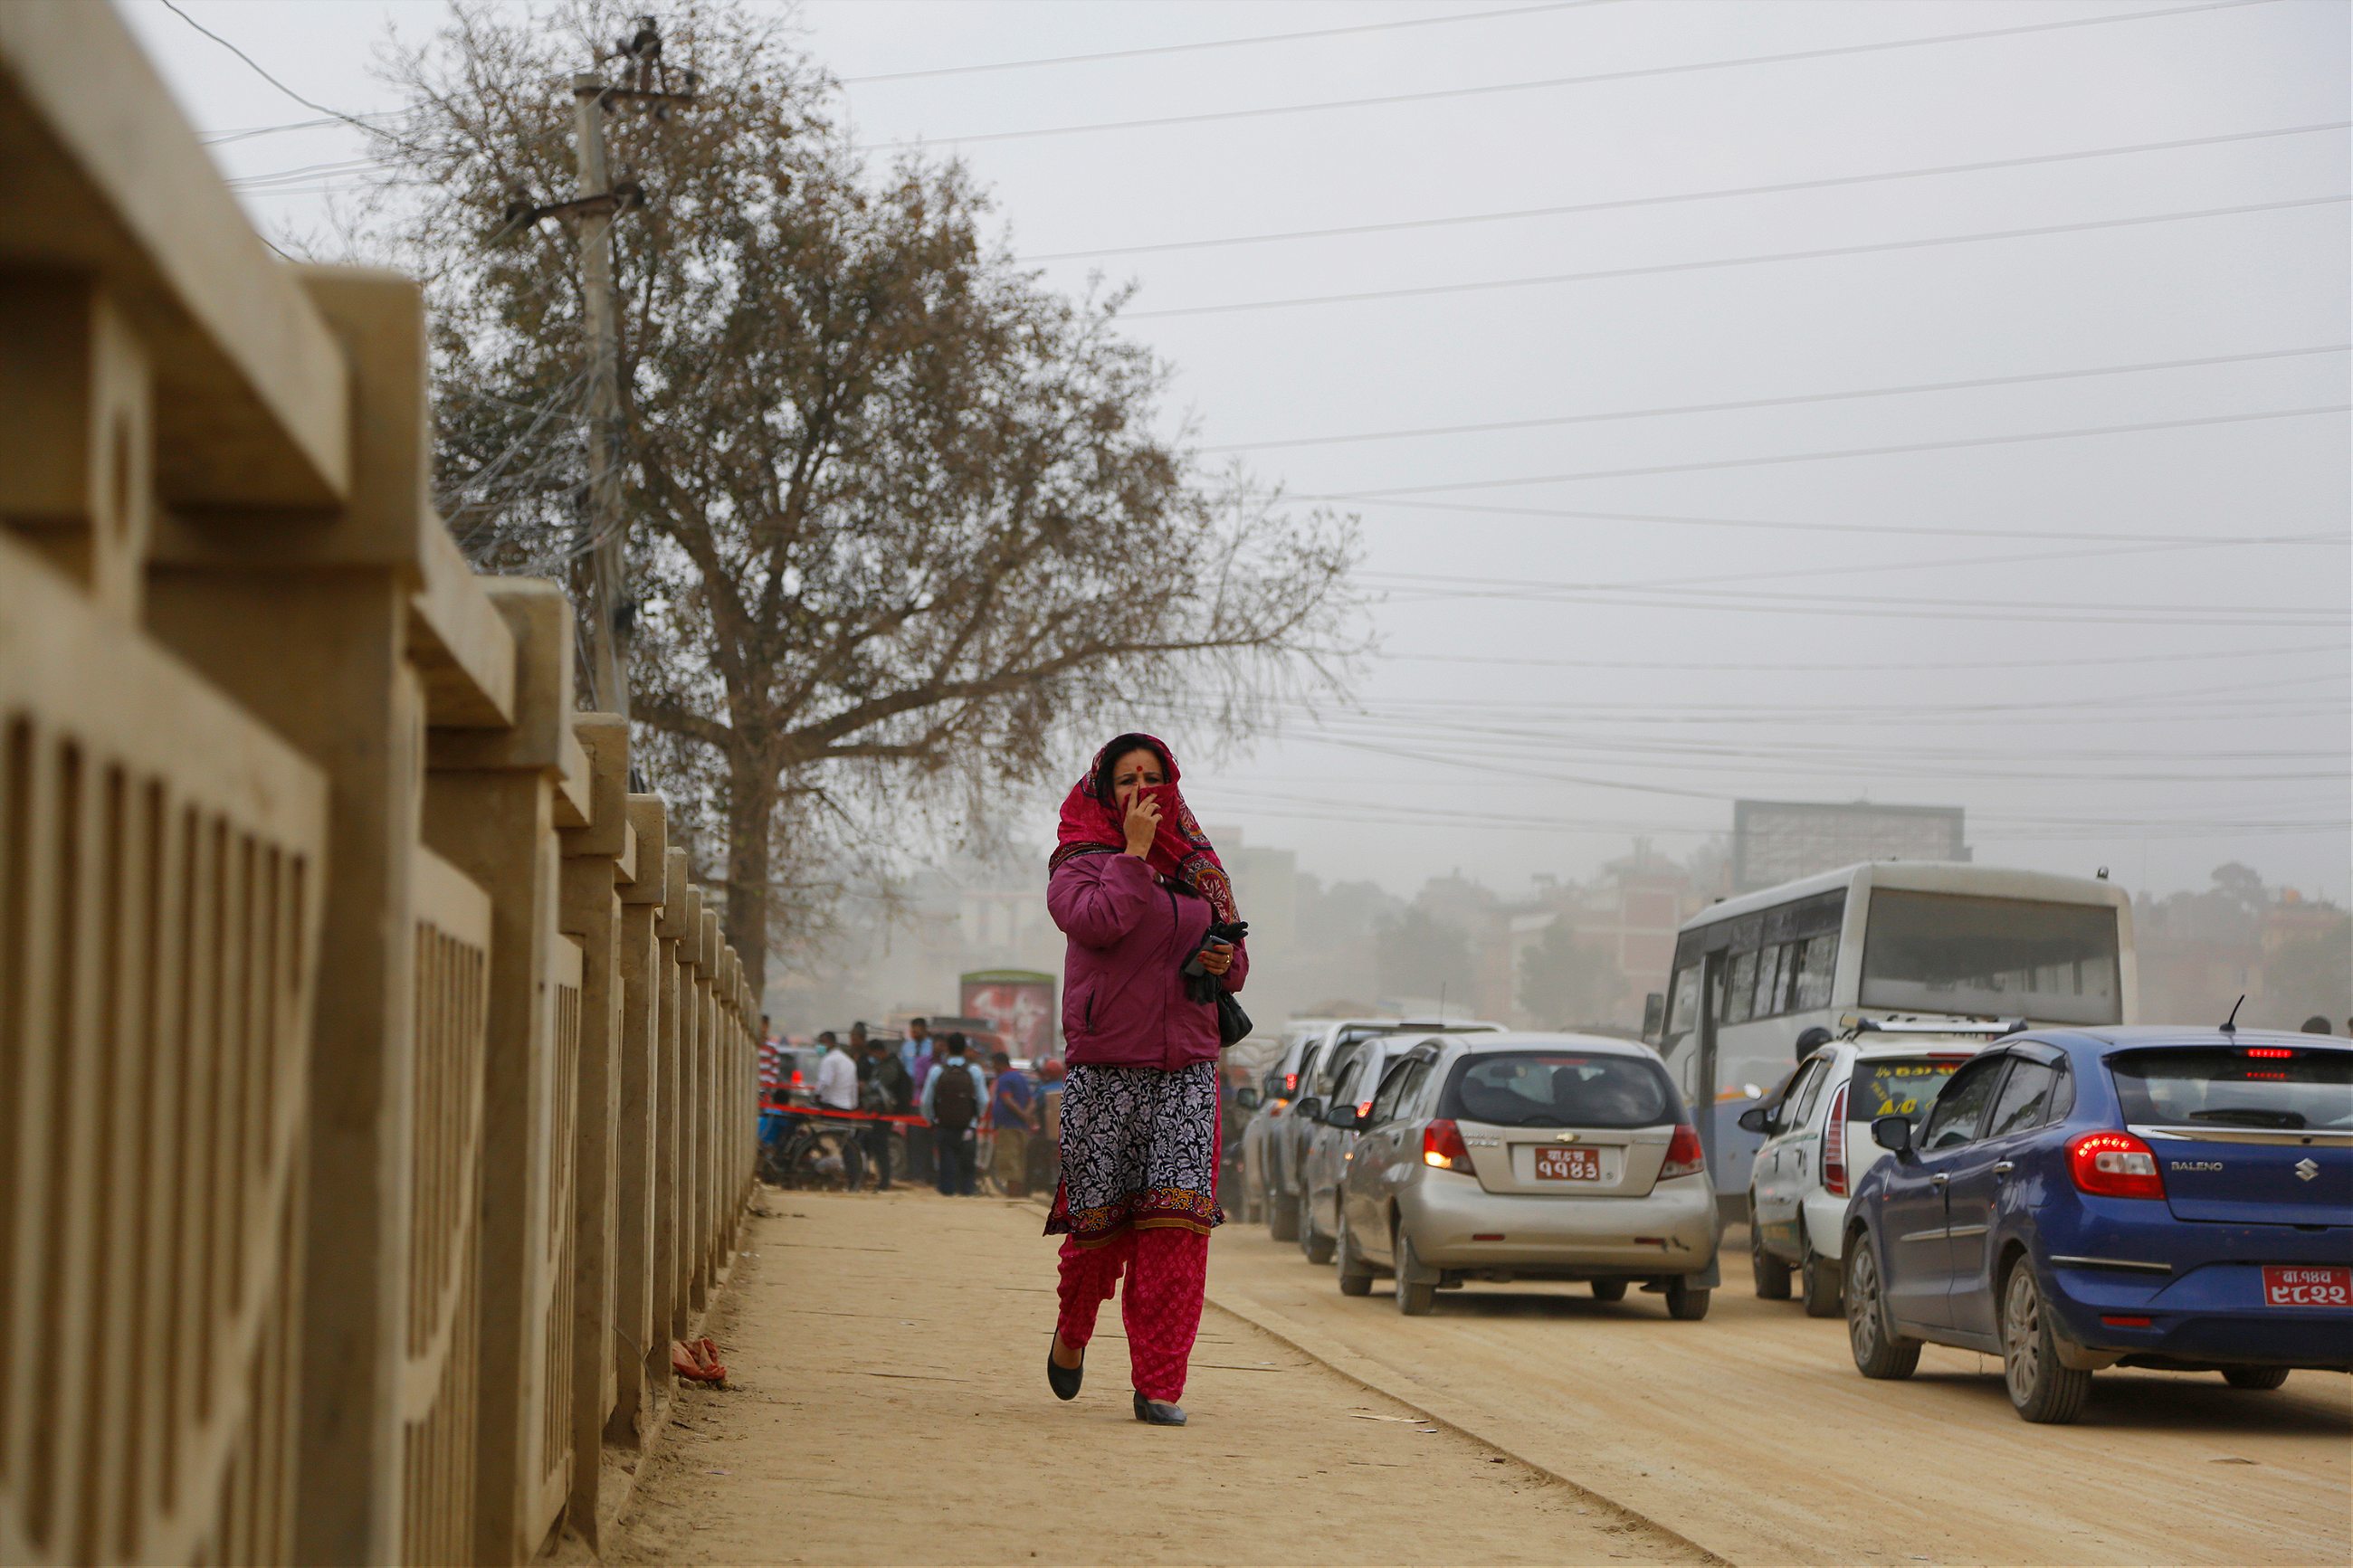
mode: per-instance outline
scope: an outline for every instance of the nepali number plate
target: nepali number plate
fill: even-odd
[[[2267,1306],[2353,1307],[2353,1268],[2265,1266],[2263,1269],[2264,1301]]]
[[[1602,1178],[1599,1151],[1588,1148],[1561,1147],[1542,1147],[1535,1151],[1535,1176],[1541,1180],[1599,1182]]]

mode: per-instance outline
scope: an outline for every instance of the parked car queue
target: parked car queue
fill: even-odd
[[[2353,1044],[2315,1036],[2154,1027],[2010,1029],[1962,1020],[1853,1019],[1747,1118],[1765,1141],[1752,1176],[1751,1266],[1760,1298],[1801,1296],[1813,1316],[1845,1315],[1852,1361],[1867,1378],[1906,1377],[1929,1342],[2000,1354],[2012,1405],[2031,1422],[2076,1419],[2096,1369],[2117,1365],[2218,1372],[2241,1390],[2278,1388],[2293,1368],[2353,1371]],[[1436,1292],[1475,1281],[1580,1280],[1606,1302],[1635,1287],[1662,1296],[1670,1318],[1704,1319],[1717,1275],[1717,1211],[1693,1117],[1655,1051],[1632,1042],[1579,1035],[1354,1020],[1354,1068],[1323,1079],[1315,1053],[1341,1044],[1332,1025],[1279,1061],[1250,1104],[1288,1105],[1266,1133],[1256,1177],[1271,1232],[1333,1267],[1342,1293],[1363,1297],[1386,1275],[1403,1314],[1429,1313]],[[1274,1205],[1277,1158],[1291,1161],[1290,1202]],[[1299,1092],[1324,1081],[1363,1100]]]

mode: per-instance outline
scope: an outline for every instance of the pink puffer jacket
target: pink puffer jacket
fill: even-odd
[[[1187,997],[1181,968],[1204,940],[1213,914],[1204,900],[1162,882],[1143,859],[1126,854],[1078,855],[1064,862],[1050,877],[1048,896],[1050,915],[1068,938],[1062,1020],[1071,1065],[1149,1066],[1169,1070],[1216,1058],[1219,1048],[1217,1007]],[[1222,981],[1227,991],[1240,991],[1249,970],[1245,942]]]

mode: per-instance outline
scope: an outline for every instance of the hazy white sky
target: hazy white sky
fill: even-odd
[[[1536,871],[1583,876],[1641,833],[1674,854],[1728,826],[1736,796],[1964,805],[1978,858],[2174,889],[2229,858],[2343,900],[2348,882],[2348,8],[2336,0],[1587,0],[1587,4],[815,0],[799,10],[809,48],[839,76],[860,142],[953,149],[997,191],[1015,247],[1074,289],[1092,271],[1140,282],[1132,330],[1172,360],[1203,442],[1239,448],[1261,474],[1361,511],[1380,648],[1348,710],[1293,715],[1281,737],[1226,757],[1187,715],[1136,714],[1180,749],[1196,809],[1329,878],[1372,877],[1402,892],[1454,868],[1514,892]],[[353,114],[396,106],[368,65],[388,26],[422,37],[442,14],[431,0],[181,0],[182,7],[306,97]],[[200,128],[231,132],[311,116],[155,0],[121,1]],[[266,232],[314,231],[358,140],[334,125],[218,144]],[[955,71],[1121,50],[1132,56]]]

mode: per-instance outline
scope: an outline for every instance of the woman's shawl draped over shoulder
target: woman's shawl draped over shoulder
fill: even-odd
[[[1215,850],[1176,788],[1180,772],[1166,744],[1151,735],[1130,733],[1118,736],[1097,753],[1086,774],[1068,794],[1061,808],[1058,847],[1050,858],[1050,873],[1080,854],[1123,853],[1127,842],[1110,773],[1119,758],[1136,749],[1150,749],[1163,763],[1166,783],[1152,792],[1161,802],[1161,817],[1146,858],[1153,870],[1186,888],[1208,903],[1218,922],[1229,922],[1239,919],[1229,880]]]

